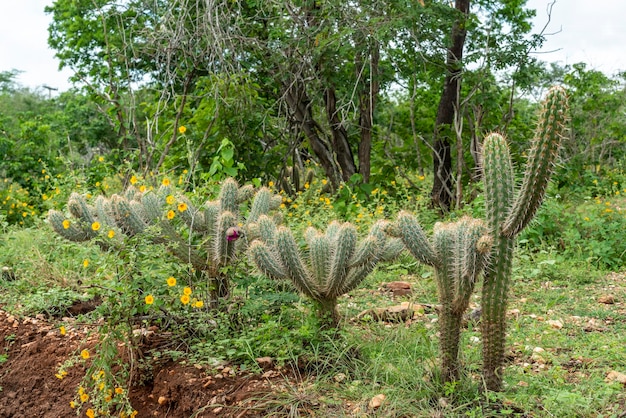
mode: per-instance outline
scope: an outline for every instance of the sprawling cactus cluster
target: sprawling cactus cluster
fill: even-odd
[[[228,295],[229,289],[228,279],[220,270],[234,258],[238,238],[243,234],[248,222],[254,222],[280,205],[281,199],[265,187],[255,192],[251,185],[239,187],[234,179],[228,179],[222,185],[218,199],[206,202],[197,208],[184,194],[176,194],[170,186],[162,186],[156,191],[140,192],[131,186],[124,194],[116,194],[108,198],[99,195],[91,206],[83,196],[73,192],[68,202],[68,209],[71,215],[71,220],[61,212],[53,210],[49,212],[48,219],[55,231],[68,240],[80,242],[95,238],[104,231],[117,230],[129,236],[144,234],[156,243],[165,245],[171,253],[209,278],[211,282],[212,303]],[[253,198],[249,214],[244,224],[239,214],[239,204]],[[181,234],[182,222],[188,230]],[[99,240],[100,245],[107,245],[107,240]]]
[[[400,237],[413,256],[422,263],[434,267],[441,307],[439,316],[442,375],[444,381],[454,381],[459,379],[459,345],[463,314],[467,310],[474,287],[487,262],[491,248],[492,239],[484,222],[466,216],[454,223],[437,223],[434,228],[432,240],[428,239],[415,217],[407,212],[400,212],[396,221],[386,228],[389,234]]]
[[[374,225],[366,238],[358,242],[356,229],[351,223],[340,223],[336,221],[331,222],[324,233],[310,226],[304,234],[308,247],[306,254],[301,251],[290,229],[284,226],[278,227],[266,216],[262,216],[257,224],[259,238],[251,243],[249,250],[250,256],[261,272],[268,276],[278,279],[289,279],[299,291],[317,303],[320,316],[324,324],[334,327],[338,325],[340,317],[337,308],[337,298],[358,286],[361,282],[374,268],[379,261],[390,260],[399,254],[403,247],[399,239],[388,239],[384,231],[386,222],[380,221]]]

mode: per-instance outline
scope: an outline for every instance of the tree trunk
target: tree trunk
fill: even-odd
[[[364,84],[359,99],[359,124],[361,132],[361,137],[358,150],[359,164],[359,171],[363,178],[363,183],[369,183],[371,168],[371,156],[373,115],[379,90],[378,71],[378,67],[380,58],[379,43],[374,40],[368,50],[369,54],[369,82]],[[357,65],[357,71],[365,74],[365,68],[359,69],[359,65]],[[366,65],[365,60],[361,60],[361,66]]]
[[[349,144],[348,135],[338,115],[336,107],[336,96],[334,86],[329,86],[325,92],[325,101],[328,121],[331,129],[333,141],[333,148],[337,157],[337,162],[341,169],[341,176],[344,182],[347,182],[350,178],[356,172],[356,168],[352,151]]]
[[[322,129],[313,118],[311,110],[311,104],[301,81],[296,80],[285,86],[285,90],[284,97],[290,111],[290,116],[293,122],[303,131],[309,142],[311,148],[319,160],[327,176],[334,188],[338,187],[340,180],[340,173],[333,156],[332,152],[324,141],[321,136]]]
[[[452,45],[448,48],[446,65],[447,73],[437,113],[434,132],[433,159],[434,179],[431,194],[433,206],[438,207],[445,211],[449,210],[453,199],[452,174],[451,141],[452,136],[455,110],[459,97],[459,87],[462,71],[462,57],[466,34],[465,22],[469,12],[470,0],[455,0],[455,7],[460,13],[452,28]]]

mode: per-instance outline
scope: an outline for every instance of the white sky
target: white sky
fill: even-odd
[[[548,37],[542,51],[558,51],[540,55],[540,59],[567,64],[586,62],[589,67],[612,75],[620,70],[626,70],[626,25],[623,20],[626,15],[626,0],[528,0],[527,7],[537,9],[534,32],[539,32],[547,21],[547,7],[550,3],[555,2],[550,23],[545,33],[556,33]],[[54,57],[54,52],[47,47],[47,26],[51,18],[43,12],[44,6],[53,4],[53,0],[0,0],[0,72],[15,69],[23,71],[17,81],[30,88],[40,88],[44,84],[64,90],[70,87],[67,79],[71,73],[68,69],[58,72],[58,62]]]

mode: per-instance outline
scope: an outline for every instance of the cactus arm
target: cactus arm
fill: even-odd
[[[535,135],[530,149],[524,177],[521,188],[510,213],[503,226],[503,234],[511,237],[517,235],[534,217],[545,195],[546,189],[553,171],[558,154],[561,141],[566,129],[566,119],[567,97],[565,90],[561,87],[553,87],[548,93],[543,105]]]
[[[94,213],[94,209],[89,206],[86,201],[85,197],[73,191],[70,196],[68,203],[68,209],[73,216],[81,221],[90,225],[95,222]]]
[[[327,287],[324,292],[329,296],[335,298],[341,294],[338,292],[345,280],[348,273],[348,264],[355,251],[357,240],[357,235],[356,228],[352,225],[348,223],[344,223],[339,229],[333,243],[333,250],[330,262],[330,268]]]
[[[290,230],[285,227],[279,227],[277,233],[277,247],[280,259],[285,269],[287,275],[294,284],[298,290],[314,300],[319,300],[320,296],[319,289],[314,285],[310,274],[304,265],[298,247]]]
[[[228,211],[232,213],[238,213],[238,200],[239,188],[237,182],[231,178],[227,178],[223,183],[221,188],[219,197],[220,207],[221,211]]]
[[[220,211],[220,205],[218,201],[208,201],[203,206],[203,217],[204,223],[203,230],[205,231],[204,235],[209,236],[214,236],[216,232],[217,223],[217,219],[219,215]]]
[[[247,221],[250,222],[257,222],[260,216],[269,213],[271,206],[272,194],[270,190],[266,187],[262,187],[256,194],[253,200],[249,215]]]
[[[237,203],[241,203],[248,200],[253,197],[254,193],[254,186],[250,185],[244,185],[239,188],[237,192],[237,196],[236,199]]]
[[[249,251],[252,260],[260,271],[263,274],[272,278],[279,279],[286,279],[287,275],[284,266],[271,253],[267,244],[259,240],[254,240],[250,246]]]
[[[114,213],[112,206],[111,201],[103,196],[98,196],[95,201],[95,205],[97,217],[105,224],[108,226],[116,226],[117,223],[115,218]]]
[[[234,257],[235,243],[234,241],[229,240],[227,232],[228,228],[233,228],[237,226],[237,221],[236,216],[232,213],[224,210],[218,217],[217,222],[216,235],[214,238],[214,243],[213,260],[217,267],[227,264]]]
[[[423,230],[414,216],[407,212],[401,211],[398,215],[396,222],[388,227],[387,231],[393,236],[401,238],[406,247],[417,260],[427,265],[434,266],[437,264],[437,258],[434,251],[427,238]]]
[[[316,284],[322,289],[326,289],[329,285],[328,281],[329,271],[329,261],[331,257],[331,251],[330,240],[325,235],[318,232],[312,228],[306,232],[310,234],[309,239],[309,252],[311,272]]]
[[[48,214],[48,219],[50,224],[55,231],[65,239],[75,242],[82,242],[87,241],[95,237],[97,233],[91,229],[91,226],[81,222],[67,220],[64,214],[55,210],[50,210]],[[64,226],[64,222],[67,227]]]

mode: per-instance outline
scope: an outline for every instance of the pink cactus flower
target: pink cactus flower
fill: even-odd
[[[227,241],[231,242],[236,240],[240,237],[241,233],[240,229],[237,227],[230,227],[226,232]]]

